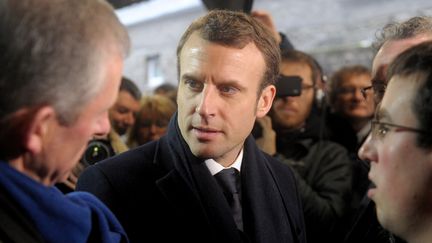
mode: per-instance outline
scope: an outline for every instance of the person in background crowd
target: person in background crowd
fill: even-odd
[[[301,81],[301,94],[297,96],[279,95],[284,91],[279,89],[282,85],[278,87],[277,97],[268,116],[257,120],[262,127],[262,137],[257,137],[257,144],[264,151],[280,160],[295,169],[296,178],[299,184],[299,190],[303,204],[308,242],[339,242],[342,237],[339,231],[339,226],[348,209],[351,190],[351,178],[352,174],[351,163],[345,149],[340,145],[326,140],[323,136],[324,122],[315,110],[317,109],[317,83],[320,78],[320,72],[312,57],[300,51],[293,50],[282,53],[280,74],[286,77],[299,77]],[[277,82],[294,82],[291,80],[281,80]]]
[[[0,73],[0,238],[1,242],[128,242],[125,232],[115,217],[104,204],[91,194],[84,192],[74,192],[64,196],[53,184],[65,180],[76,165],[89,140],[93,135],[108,133],[110,126],[108,118],[108,109],[114,103],[118,93],[123,65],[123,61],[129,51],[129,38],[126,30],[118,20],[111,6],[104,1],[90,0],[5,0],[0,2]]]
[[[345,219],[350,223],[357,213],[365,193],[369,185],[367,178],[367,165],[358,159],[357,152],[370,130],[370,121],[373,115],[375,106],[372,96],[368,95],[366,100],[362,93],[363,89],[371,85],[371,74],[369,69],[360,65],[345,66],[335,72],[332,76],[328,85],[328,94],[327,96],[329,105],[326,111],[326,125],[330,131],[329,139],[342,145],[347,149],[352,162],[353,175],[352,180],[352,190],[351,207]],[[343,224],[346,227],[345,232],[349,230],[349,223]]]
[[[141,92],[134,82],[129,79],[125,77],[122,77],[121,85],[120,86],[119,95],[114,105],[110,108],[109,112],[109,116],[112,128],[111,136],[122,136],[122,141],[127,141],[126,137],[125,137],[129,129],[134,125],[136,118],[136,114],[140,107]]]
[[[387,88],[373,120],[371,136],[363,145],[358,155],[363,159],[370,161],[371,165],[369,176],[373,184],[367,194],[375,203],[378,220],[382,226],[411,243],[432,242],[432,193],[431,189],[432,183],[432,128],[431,124],[432,112],[432,42],[428,41],[408,49],[398,56],[389,67],[387,73]]]
[[[166,136],[87,168],[78,180],[78,189],[92,192],[108,204],[123,224],[132,241],[141,242],[151,239],[161,242],[254,242],[260,243],[306,242],[302,207],[292,169],[260,151],[250,133],[257,117],[263,117],[270,110],[276,91],[274,84],[279,73],[280,55],[279,47],[269,31],[264,26],[245,13],[218,10],[212,11],[193,22],[182,36],[177,49],[179,83],[177,99],[178,111],[171,119]],[[143,235],[143,224],[147,231]]]
[[[154,95],[150,96],[144,96],[141,101],[141,107],[137,115],[137,119],[135,124],[131,128],[128,140],[128,147],[133,148],[142,145],[148,142],[160,139],[166,132],[170,119],[175,112],[177,108],[176,104],[172,100],[167,97],[159,95]]]
[[[363,89],[371,85],[371,75],[369,69],[360,65],[345,66],[335,72],[332,76],[329,83],[328,98],[330,112],[327,116],[327,125],[331,131],[331,140],[337,142],[345,147],[349,151],[350,157],[355,158],[359,148],[370,131],[370,120],[373,115],[375,105],[371,95],[368,95],[366,100],[362,93]]]
[[[432,39],[432,17],[421,17],[417,16],[400,23],[397,22],[386,25],[381,32],[374,44],[375,49],[377,50],[372,65],[372,85],[364,89],[363,93],[372,95],[377,105],[380,102],[385,91],[387,82],[386,73],[389,65],[394,59],[394,58],[405,50],[415,45]],[[370,242],[404,242],[395,237],[381,227],[377,220],[375,209],[375,204],[365,195],[361,207],[358,211],[350,230],[345,239],[345,243]],[[371,139],[370,134],[366,140]],[[362,180],[368,180],[366,177]]]
[[[177,88],[176,86],[169,83],[165,83],[158,86],[154,89],[153,94],[158,95],[165,96],[169,98],[177,105],[176,103],[177,95]]]

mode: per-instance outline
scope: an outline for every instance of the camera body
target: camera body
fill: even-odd
[[[108,158],[114,155],[115,155],[114,149],[113,148],[109,140],[103,139],[92,139],[88,144],[86,149],[83,155],[80,160],[84,166],[88,167],[87,166],[95,164],[95,163]]]
[[[291,96],[300,96],[302,92],[302,78],[299,76],[291,76],[279,75],[279,76],[275,85],[276,87],[276,96],[277,98],[281,98]]]

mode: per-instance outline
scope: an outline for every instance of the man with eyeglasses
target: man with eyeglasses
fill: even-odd
[[[357,157],[357,151],[367,136],[370,130],[370,121],[374,113],[375,105],[373,99],[369,94],[365,100],[362,93],[363,88],[371,85],[371,72],[367,67],[360,65],[345,66],[336,71],[331,77],[328,87],[328,96],[329,110],[326,118],[328,126],[331,132],[331,140],[337,142],[345,147],[349,152],[350,157],[355,160]]]
[[[382,226],[411,243],[420,242],[432,242],[432,189],[432,126],[431,122],[432,114],[432,42],[426,42],[406,50],[390,65],[387,77],[389,81],[386,92],[376,112],[372,127],[371,137],[362,147],[358,154],[362,159],[370,161],[371,165],[369,177],[373,184],[367,195],[375,202],[378,219]]]
[[[395,58],[399,54],[405,50],[415,45],[432,39],[432,17],[414,17],[402,23],[394,23],[386,25],[381,32],[380,36],[374,44],[374,47],[377,51],[372,64],[372,85],[363,89],[363,94],[366,95],[368,90],[372,90],[372,92],[375,100],[377,104],[382,98],[386,89],[386,73],[389,65]]]
[[[257,138],[257,144],[264,151],[280,160],[294,169],[299,186],[299,191],[303,204],[305,218],[307,241],[311,243],[316,242],[340,242],[341,234],[338,227],[348,211],[352,176],[351,162],[345,148],[338,144],[329,141],[323,138],[324,122],[320,116],[318,109],[319,97],[317,97],[318,89],[317,84],[320,77],[320,71],[313,58],[307,54],[296,50],[282,52],[282,60],[280,68],[280,73],[292,79],[285,82],[293,82],[294,77],[299,77],[301,81],[301,94],[297,96],[286,95],[286,90],[279,90],[283,85],[278,86],[277,95],[268,116],[257,120],[262,127],[262,137]],[[281,78],[278,82],[284,82]]]
[[[387,82],[386,73],[389,65],[395,58],[398,55],[407,49],[418,44],[432,39],[432,17],[413,17],[404,22],[388,24],[382,30],[380,36],[375,43],[374,46],[377,51],[372,66],[372,85],[363,89],[363,94],[366,98],[367,94],[373,95],[376,105],[380,102],[386,90]],[[375,205],[365,196],[363,203],[364,207],[359,212],[356,220],[350,232],[347,236],[345,242],[349,243],[364,242],[404,242],[396,238],[383,229],[377,222],[375,211]],[[367,144],[372,136],[367,136],[366,142]],[[365,148],[363,146],[360,151]]]

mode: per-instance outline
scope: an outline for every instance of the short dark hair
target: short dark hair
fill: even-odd
[[[301,63],[307,65],[311,70],[311,78],[313,82],[314,86],[315,85],[318,79],[321,78],[322,72],[321,68],[316,60],[310,55],[304,52],[297,50],[287,50],[282,52],[282,63],[286,62]]]
[[[426,131],[429,133],[419,133],[417,140],[417,146],[427,149],[432,148],[432,77],[432,41],[428,41],[407,49],[407,50],[402,53],[393,61],[388,70],[387,81],[396,75],[402,77],[407,81],[418,82],[420,83],[412,104],[413,111],[418,121],[420,130]]]
[[[167,96],[168,97],[176,104],[177,104],[177,93],[178,87],[172,84],[168,83],[163,83],[155,88],[153,92],[154,94]]]
[[[119,91],[125,91],[129,93],[135,100],[140,101],[142,94],[140,90],[136,84],[131,80],[123,76],[121,80]]]
[[[180,56],[183,46],[192,34],[196,32],[205,40],[227,46],[241,49],[251,42],[255,44],[262,54],[266,65],[266,70],[262,78],[261,85],[259,92],[265,87],[276,82],[279,73],[280,55],[280,51],[279,46],[272,34],[266,27],[249,15],[241,12],[222,10],[212,10],[206,15],[194,21],[188,28],[180,39],[177,49],[177,67],[179,75],[180,73]]]

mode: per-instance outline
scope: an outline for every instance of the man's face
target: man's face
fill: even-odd
[[[279,98],[276,98],[273,105],[273,113],[275,122],[285,128],[292,129],[296,129],[302,126],[309,115],[312,107],[314,96],[314,90],[312,76],[310,67],[307,65],[302,63],[288,62],[282,62],[280,71],[282,75],[289,76],[298,76],[302,78],[302,92],[300,96]]]
[[[377,105],[381,100],[385,92],[386,80],[386,75],[389,64],[401,53],[411,47],[415,45],[432,39],[432,35],[421,34],[407,39],[401,40],[395,40],[386,42],[380,49],[376,55],[373,61],[372,68],[372,86],[375,87],[374,101]],[[371,136],[369,135],[365,142],[369,142]],[[360,152],[363,148],[363,145],[359,150]]]
[[[130,127],[135,123],[135,116],[138,111],[140,106],[139,101],[134,98],[129,92],[123,90],[120,91],[117,99],[114,105],[110,108],[109,113],[110,120],[113,128],[119,135],[125,134]]]
[[[377,214],[379,221],[384,227],[397,234],[403,236],[423,218],[425,212],[431,213],[432,196],[432,152],[417,146],[416,141],[418,133],[396,126],[380,125],[373,125],[372,138],[366,141],[359,153],[360,158],[370,160],[370,166],[369,178],[375,186],[368,191],[368,195],[376,204]],[[378,121],[413,128],[418,128],[418,121],[412,110],[413,97],[417,94],[418,82],[404,80],[398,76],[394,76],[389,84],[381,104],[377,110],[376,117]]]
[[[114,103],[118,94],[123,64],[122,56],[116,56],[106,61],[102,70],[103,74],[94,76],[104,78],[101,89],[97,94],[83,109],[75,123],[67,126],[60,124],[57,119],[54,122],[50,123],[50,127],[47,135],[43,141],[42,151],[38,159],[41,165],[43,163],[44,168],[40,169],[40,173],[44,173],[49,179],[45,184],[50,185],[66,179],[81,157],[90,139],[96,134],[105,134],[109,132],[110,126],[108,118],[108,110]]]
[[[270,108],[275,94],[275,89],[273,85],[266,87],[258,98],[257,96],[259,87],[266,68],[263,56],[253,43],[249,43],[242,49],[228,47],[203,40],[197,33],[193,33],[186,42],[180,54],[180,77],[177,100],[178,106],[178,123],[181,133],[195,156],[202,158],[212,158],[224,166],[228,166],[234,161],[242,147],[246,138],[250,133],[256,118],[264,116]]]
[[[407,49],[415,45],[432,39],[432,35],[418,35],[407,39],[387,41],[380,49],[377,53],[373,61],[372,68],[372,85],[378,87],[386,84],[386,74],[389,64],[401,53]],[[384,94],[385,89],[379,88],[377,89],[382,91],[380,92],[375,92],[375,102],[378,104]]]
[[[371,85],[371,76],[367,74],[362,74],[360,75],[351,75],[340,84],[340,86],[336,92],[337,92],[334,108],[336,111],[349,119],[361,119],[370,118],[373,114],[375,105],[373,100],[371,96],[363,97],[360,89],[367,87]]]

